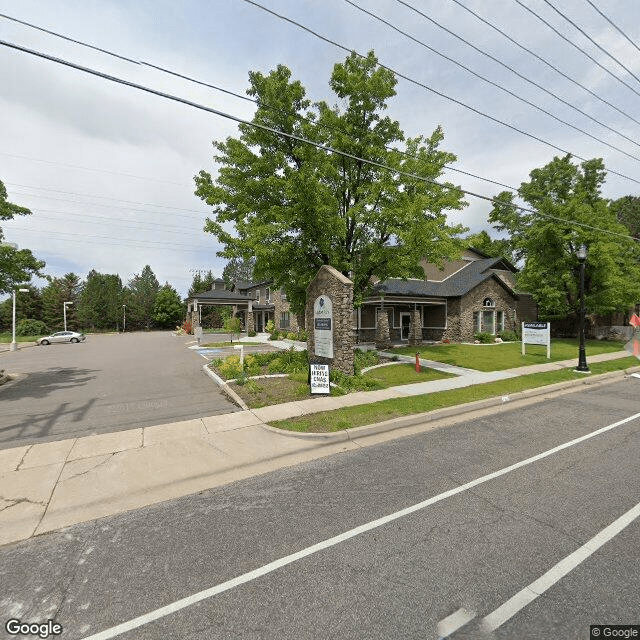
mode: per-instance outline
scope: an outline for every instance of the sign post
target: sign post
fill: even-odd
[[[325,364],[312,364],[310,366],[310,382],[311,394],[330,394],[329,369],[329,365]]]
[[[550,359],[550,322],[522,322],[522,355],[525,356],[525,344],[530,344],[547,345],[547,358]]]

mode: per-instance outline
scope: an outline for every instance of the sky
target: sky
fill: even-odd
[[[255,0],[259,4],[363,55],[373,49],[381,63],[401,74],[387,113],[398,121],[407,136],[430,135],[439,124],[446,135],[440,147],[458,157],[443,177],[467,190],[491,197],[503,189],[487,179],[517,188],[533,170],[565,154],[548,143],[582,158],[602,157],[609,172],[602,195],[614,199],[640,191],[640,48],[640,22],[632,18],[638,5],[632,0],[593,2],[613,25],[584,0],[352,0],[357,5],[391,24],[385,24],[344,0]],[[6,241],[28,248],[46,263],[45,274],[57,277],[73,271],[83,279],[90,270],[119,274],[125,284],[148,263],[162,285],[167,280],[185,297],[196,270],[221,274],[226,260],[215,255],[222,247],[202,228],[211,211],[194,193],[194,177],[201,169],[216,175],[212,142],[238,135],[236,122],[0,45],[0,173],[11,202],[28,207],[34,214],[2,223]],[[148,66],[157,65],[244,96],[250,70],[266,73],[284,63],[303,84],[311,101],[337,102],[328,85],[333,65],[345,59],[346,51],[244,0],[127,1],[95,0],[0,0],[0,13],[122,56],[125,60],[0,17],[0,39],[249,120],[256,105],[228,94],[178,78]],[[468,195],[468,207],[449,216],[450,223],[462,223],[475,232],[487,227],[490,203]],[[540,108],[530,106],[429,50],[425,44]],[[548,63],[540,61],[464,9],[463,4]],[[524,7],[546,20],[565,40]],[[553,10],[554,3],[576,27]],[[582,130],[560,123],[541,109]],[[590,36],[605,52],[588,40],[577,27]]]

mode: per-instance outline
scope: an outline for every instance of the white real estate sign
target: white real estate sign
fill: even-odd
[[[522,322],[522,355],[525,355],[525,344],[547,345],[547,358],[550,358],[550,322]]]
[[[310,380],[311,394],[330,394],[329,371],[329,365],[323,364],[310,364]]]
[[[334,358],[333,347],[333,311],[331,299],[325,295],[317,297],[314,303],[314,340],[315,344],[314,351],[314,355],[330,359]]]

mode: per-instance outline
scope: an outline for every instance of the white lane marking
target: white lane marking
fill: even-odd
[[[460,608],[454,613],[440,621],[437,626],[437,632],[440,640],[443,640],[475,618],[475,613],[462,608]]]
[[[453,496],[457,495],[477,486],[533,463],[632,421],[640,417],[640,412],[629,417],[536,455],[492,473],[483,476],[421,502],[370,522],[284,557],[242,575],[169,604],[150,612],[93,635],[86,637],[82,640],[107,640],[176,612],[211,597],[263,576],[306,557],[418,511]]]
[[[640,503],[639,503],[624,514],[588,541],[582,546],[559,562],[539,578],[523,589],[483,619],[482,626],[489,631],[494,631],[521,610],[559,581],[606,543],[618,534],[640,516]]]

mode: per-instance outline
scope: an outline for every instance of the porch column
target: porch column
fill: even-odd
[[[422,343],[422,334],[421,311],[417,309],[411,311],[409,334],[408,341],[409,345],[413,346],[418,345]]]
[[[376,326],[375,343],[377,349],[386,349],[390,347],[391,343],[390,338],[388,314],[385,312],[384,307],[378,315]]]
[[[250,300],[248,303],[248,307],[246,319],[246,329],[247,333],[254,332],[255,330],[254,314],[252,308],[252,303]]]

